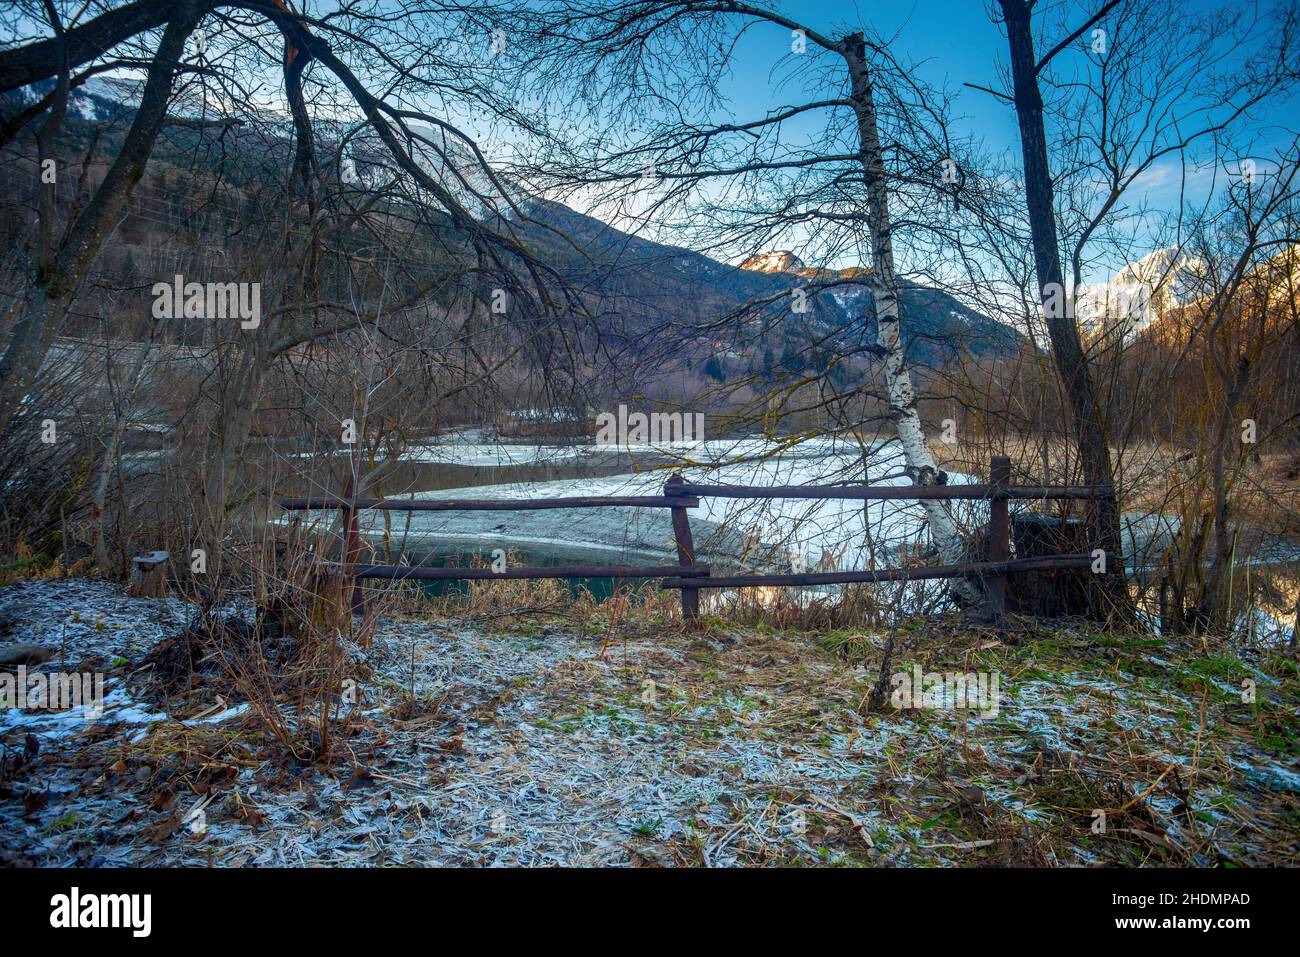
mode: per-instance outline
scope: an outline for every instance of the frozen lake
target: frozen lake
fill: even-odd
[[[627,473],[546,481],[520,481],[442,489],[400,497],[419,499],[516,499],[571,496],[660,495],[667,477],[679,472],[688,483],[755,486],[851,484],[907,485],[897,444],[887,442],[863,446],[830,436],[779,443],[759,438],[709,441],[687,449],[667,450],[677,461],[651,450],[632,452]],[[809,570],[857,569],[881,564],[925,548],[924,514],[917,503],[783,500],[762,501],[707,498],[689,512],[700,558],[711,563],[786,568],[801,564]],[[522,512],[443,512],[393,513],[392,536],[410,559],[458,550],[483,552],[498,548],[566,560],[614,561],[676,558],[670,519],[665,510],[618,507]],[[451,465],[511,465],[592,459],[603,450],[573,445],[507,445],[450,442],[418,449],[418,457]],[[954,503],[954,510],[961,525],[979,524],[987,510],[978,503]],[[373,540],[382,532],[382,520],[376,512],[363,515],[363,532]],[[954,475],[949,482],[974,482],[971,476]]]
[[[403,458],[468,478],[472,482],[389,498],[510,500],[574,496],[658,496],[669,476],[680,473],[688,483],[763,487],[843,484],[908,485],[898,444],[889,440],[863,444],[833,436],[778,440],[758,437],[711,440],[687,448],[645,449],[599,448],[593,445],[498,442],[472,430],[418,445]],[[689,512],[698,561],[713,566],[716,573],[748,569],[764,571],[839,571],[896,566],[902,563],[935,564],[922,509],[915,501],[754,500],[707,497]],[[386,527],[383,512],[362,512],[362,533],[378,551],[378,561],[438,565],[490,559],[498,548],[510,554],[512,564],[670,564],[676,561],[675,541],[667,509],[614,507],[528,511],[391,512]],[[1126,566],[1140,575],[1158,563],[1176,528],[1175,518],[1157,515],[1124,517]],[[971,534],[987,521],[988,506],[980,501],[949,503],[958,525]],[[1258,564],[1298,560],[1295,545],[1273,540],[1254,557]],[[950,485],[982,481],[984,477],[950,473]],[[518,479],[522,475],[552,475],[562,469],[567,478]],[[1037,503],[1020,502],[1013,509],[1034,509]],[[334,516],[319,512],[319,522]]]

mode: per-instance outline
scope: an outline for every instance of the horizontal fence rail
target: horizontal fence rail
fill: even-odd
[[[1066,554],[1012,560],[1009,500],[1094,499],[1113,497],[1111,486],[1011,485],[1009,457],[992,458],[989,483],[928,486],[785,486],[763,487],[685,483],[679,474],[667,479],[662,496],[580,496],[525,499],[396,499],[355,497],[351,478],[341,495],[283,499],[279,504],[285,511],[340,510],[344,515],[344,561],[331,566],[351,581],[353,611],[364,611],[364,596],[359,579],[464,581],[499,579],[626,578],[661,578],[663,589],[681,589],[683,617],[692,622],[698,619],[700,589],[784,587],[976,577],[983,583],[988,609],[996,618],[1005,613],[1007,575],[1020,572],[1081,570],[1093,563],[1092,555]],[[961,500],[990,502],[987,560],[949,565],[783,574],[712,575],[710,566],[695,563],[695,549],[687,511],[706,497],[748,499],[871,500]],[[666,566],[586,565],[536,566],[495,570],[488,568],[439,568],[362,563],[358,511],[365,509],[397,511],[514,511],[610,507],[669,508],[679,564]]]
[[[1007,499],[1086,499],[1111,496],[1110,486],[999,486],[992,484],[979,484],[928,486],[828,486],[787,486],[765,487],[684,484],[680,487],[686,496],[757,499],[870,500],[984,500]]]
[[[683,499],[652,496],[588,496],[530,499],[425,500],[403,499],[353,499],[349,497],[328,496],[313,498],[285,499],[280,502],[280,507],[286,510],[377,509],[395,511],[511,511],[584,508],[615,506],[660,508],[683,508]],[[685,508],[698,506],[699,498],[687,498]]]
[[[361,564],[342,566],[352,575],[358,578],[386,579],[455,580],[578,578],[661,578],[676,576],[687,578],[710,575],[710,569],[708,565],[635,567],[631,566],[547,566],[506,569],[498,572],[488,568],[433,568],[417,566],[401,566]]]
[[[914,581],[957,577],[1003,575],[1015,572],[1072,570],[1089,567],[1093,560],[1090,555],[1071,554],[994,562],[980,562],[958,565],[860,570],[838,572],[760,575],[722,576],[698,580],[684,577],[670,578],[663,582],[663,588],[718,588],[815,585],[897,581]]]

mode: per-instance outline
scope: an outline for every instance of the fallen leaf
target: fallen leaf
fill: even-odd
[[[44,791],[29,791],[24,798],[24,816],[31,816],[40,810],[44,809],[48,802],[49,794],[48,790]]]
[[[181,821],[178,815],[172,813],[166,819],[145,832],[145,838],[152,843],[162,843],[172,836],[181,826]]]
[[[370,770],[359,765],[354,766],[353,772],[348,784],[348,789],[353,790],[359,787],[372,784],[375,780],[374,774]]]

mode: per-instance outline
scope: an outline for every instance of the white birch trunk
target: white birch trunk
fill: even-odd
[[[877,325],[877,343],[883,362],[890,411],[909,475],[916,485],[933,485],[939,473],[927,443],[916,405],[915,394],[901,338],[898,290],[894,263],[887,188],[873,96],[866,62],[864,40],[860,34],[847,38],[844,46],[860,140],[859,150],[867,192],[867,216],[872,252],[871,285]],[[965,543],[944,502],[928,501],[923,503],[932,537],[944,564],[956,564],[966,560]],[[983,600],[977,588],[965,579],[952,579],[952,590],[964,603],[974,605]]]

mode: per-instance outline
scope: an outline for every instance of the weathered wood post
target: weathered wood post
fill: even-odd
[[[1011,484],[1011,469],[1009,456],[995,456],[991,458],[990,483],[993,487],[990,503],[990,518],[988,526],[988,562],[1004,562],[1010,560],[1011,530],[1009,514],[1009,501],[1004,492]],[[996,573],[986,577],[985,583],[988,612],[993,619],[1000,619],[1005,616],[1006,608],[1007,573]]]
[[[344,511],[345,562],[351,567],[360,563],[362,549],[360,538],[358,512],[354,504],[355,488],[355,481],[353,476],[349,474],[344,487],[343,497],[348,503]],[[365,608],[364,592],[355,575],[355,568],[350,568],[345,580],[345,594],[350,594],[350,606],[353,614],[364,614]]]
[[[680,566],[690,566],[694,564],[694,545],[686,507],[672,506],[671,512],[674,535]],[[699,588],[682,587],[681,592],[683,620],[692,625],[698,623],[699,607]],[[680,474],[675,474],[666,481],[664,488],[664,496],[668,498],[682,498],[684,481]]]
[[[166,598],[166,564],[170,554],[164,550],[157,550],[147,554],[133,557],[132,570],[128,587],[128,595],[135,597]]]

